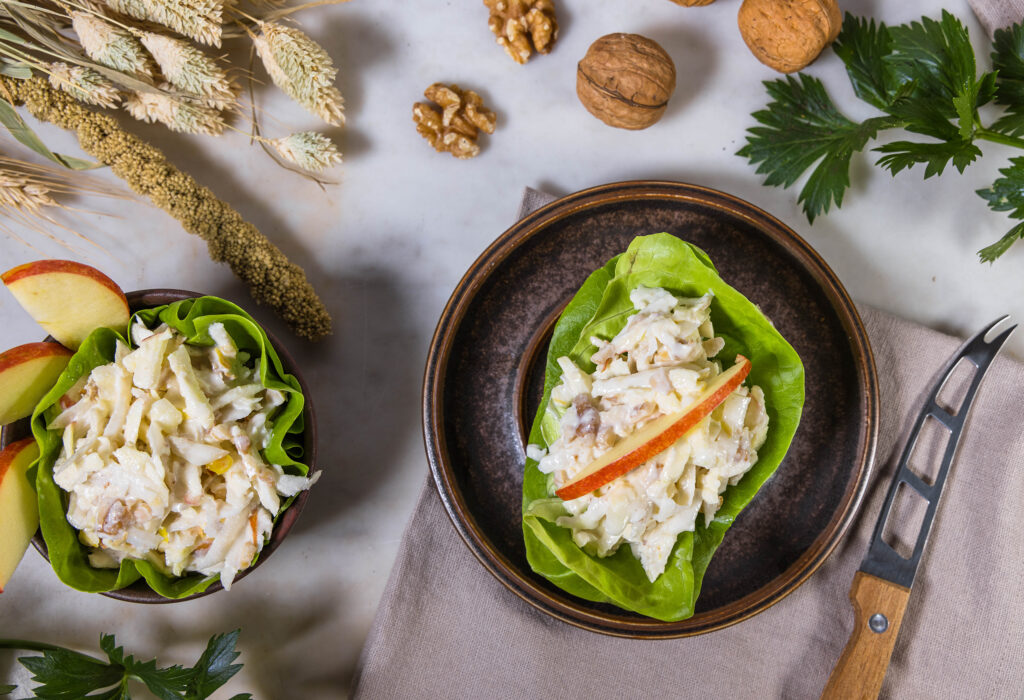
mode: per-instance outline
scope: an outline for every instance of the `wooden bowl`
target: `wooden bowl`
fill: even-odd
[[[500,236],[467,271],[441,315],[428,355],[423,392],[424,435],[428,459],[443,504],[456,529],[481,564],[512,592],[543,612],[568,623],[601,633],[636,638],[671,638],[703,633],[743,621],[792,592],[825,561],[847,530],[860,505],[871,470],[877,436],[878,390],[873,356],[859,314],[838,279],[812,247],[778,220],[736,197],[698,186],[671,182],[640,181],[605,185],[567,196],[525,217]],[[801,425],[781,466],[732,526],[708,568],[693,617],[669,624],[571,596],[530,570],[525,554],[521,519],[524,440],[541,398],[547,345],[558,314],[589,274],[625,249],[636,235],[666,231],[702,247],[711,257],[723,279],[760,307],[800,355],[806,370],[806,401]]]
[[[316,424],[312,396],[295,362],[278,339],[264,329],[281,360],[284,370],[298,379],[305,401],[304,406],[303,460],[310,468],[310,472],[315,471],[316,457]],[[255,563],[235,576],[233,585],[253,571],[276,550],[293,526],[309,497],[309,489],[298,494],[290,506],[279,518]],[[223,590],[223,586],[219,580],[215,582],[204,591],[179,599],[166,598],[154,592],[142,578],[125,588],[102,593],[108,597],[130,602],[150,604],[174,603],[201,597]],[[195,292],[170,289],[151,289],[126,293],[131,312],[202,296]],[[14,441],[31,436],[30,422],[27,418],[4,427],[0,434],[0,448]],[[31,540],[36,549],[49,561],[46,544],[39,530]]]

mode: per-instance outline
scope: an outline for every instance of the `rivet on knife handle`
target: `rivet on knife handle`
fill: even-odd
[[[966,423],[967,416],[985,374],[1002,346],[1017,326],[1012,326],[986,343],[985,336],[1008,317],[1004,316],[990,324],[965,343],[949,361],[932,388],[915,422],[902,454],[873,534],[867,554],[854,578],[849,594],[855,613],[854,630],[823,691],[822,699],[877,699],[885,676],[910,594],[910,590],[929,535],[940,496]],[[901,556],[882,537],[900,484],[917,492],[927,503],[927,509],[910,558]],[[929,485],[909,468],[910,460],[928,417],[936,420],[950,432],[933,485]],[[975,366],[975,371],[960,406],[952,414],[938,404],[938,395],[964,358]]]

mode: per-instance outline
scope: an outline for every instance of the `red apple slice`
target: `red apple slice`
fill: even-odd
[[[97,328],[106,327],[124,332],[130,316],[128,303],[124,293],[113,280],[94,268],[74,261],[58,260],[42,260],[21,265],[1,274],[0,278],[27,312],[51,335],[66,347],[76,350],[88,335]]]
[[[751,369],[751,362],[739,354],[734,365],[714,378],[694,402],[681,412],[659,417],[623,439],[587,466],[569,482],[555,492],[561,500],[571,500],[586,495],[634,469],[667,449],[696,426],[741,385]]]
[[[39,342],[18,346],[0,354],[0,425],[8,424],[30,415],[39,401],[53,386],[70,359],[72,352],[58,343],[46,342]]]
[[[7,446],[0,454],[0,594],[4,589],[25,552],[39,524],[36,494],[26,477],[26,471],[40,454],[34,438],[27,438]]]

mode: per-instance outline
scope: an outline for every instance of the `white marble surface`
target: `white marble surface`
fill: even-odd
[[[279,169],[237,133],[219,139],[178,137],[155,127],[132,127],[164,148],[173,160],[235,206],[305,268],[335,317],[335,335],[317,346],[293,339],[265,309],[255,308],[228,269],[208,261],[203,242],[187,235],[166,214],[143,203],[83,199],[81,206],[120,215],[113,219],[84,214],[65,219],[102,246],[71,253],[26,232],[37,251],[0,236],[0,267],[46,256],[73,257],[106,270],[125,289],[178,286],[236,299],[283,337],[304,366],[320,419],[322,479],[286,545],[234,590],[182,605],[136,606],[66,589],[38,555],[30,550],[0,601],[0,636],[20,636],[96,649],[100,632],[112,631],[131,651],[172,662],[192,662],[210,634],[241,626],[244,669],[229,687],[265,698],[344,698],[416,494],[427,474],[418,408],[423,361],[436,319],[456,282],[478,254],[511,223],[525,184],[560,194],[607,182],[640,178],[675,179],[713,187],[741,196],[782,219],[817,248],[857,299],[943,330],[963,335],[1003,312],[1024,319],[1024,243],[992,266],[979,264],[974,253],[1010,228],[1007,218],[990,212],[973,191],[990,182],[1010,151],[985,144],[986,157],[962,176],[953,172],[922,183],[920,170],[893,178],[856,156],[851,190],[843,209],[809,225],[796,204],[797,191],[765,188],[746,161],[735,156],[753,112],[767,102],[760,81],[776,76],[750,56],[736,29],[737,0],[722,0],[703,8],[682,8],[664,0],[558,0],[561,36],[554,52],[517,67],[493,42],[480,1],[414,2],[362,0],[307,12],[302,25],[338,59],[350,125],[337,133],[346,156],[339,185],[326,191]],[[674,58],[679,74],[677,91],[661,124],[642,132],[614,131],[584,112],[574,93],[575,65],[593,39],[615,30],[642,33],[659,41]],[[411,105],[432,81],[456,82],[479,91],[499,115],[499,127],[477,159],[465,163],[434,152],[417,136],[410,119]],[[843,8],[897,23],[940,12],[938,1],[846,0]],[[871,112],[853,98],[838,58],[828,52],[809,72],[824,78],[836,100],[855,118]],[[40,331],[5,292],[0,297],[3,347],[39,339]],[[302,111],[267,89],[258,97],[285,129],[316,125]],[[983,47],[982,33],[964,0],[944,4],[968,23],[977,46]],[[54,149],[76,153],[72,138],[51,128],[38,129]],[[0,679],[25,680],[24,672],[6,655],[0,655]],[[1024,359],[1024,334],[1017,334],[1009,352]]]

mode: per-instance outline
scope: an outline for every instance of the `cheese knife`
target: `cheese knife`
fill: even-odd
[[[989,367],[1003,345],[1017,326],[1013,325],[987,342],[984,337],[1009,317],[1003,316],[987,326],[970,339],[952,356],[932,387],[917,417],[901,456],[870,542],[868,552],[854,578],[849,594],[855,614],[854,630],[823,691],[822,700],[874,699],[878,696],[889,664],[917,570],[931,529],[939,500],[976,394]],[[883,539],[887,521],[892,514],[892,507],[901,485],[913,490],[927,502],[926,511],[911,555],[905,558]],[[933,419],[948,432],[948,439],[933,483],[929,484],[911,468],[911,456],[929,418]],[[973,376],[958,408],[952,413],[937,402],[940,393],[963,359],[974,365]]]

